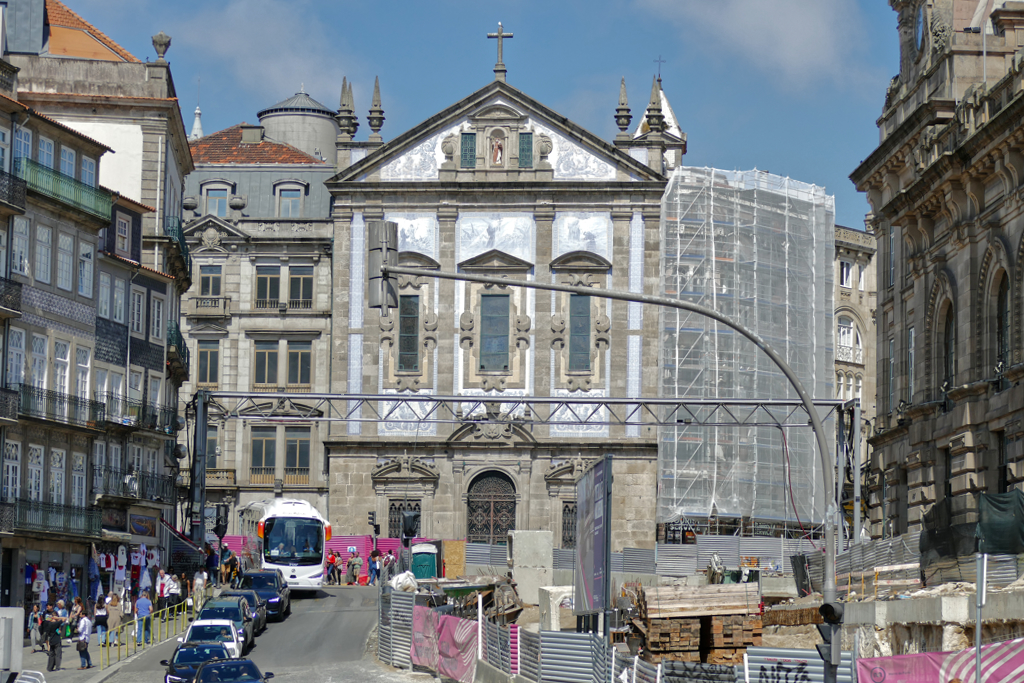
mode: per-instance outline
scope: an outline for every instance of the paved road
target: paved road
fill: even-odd
[[[292,614],[282,623],[269,623],[266,631],[257,637],[255,645],[248,656],[264,671],[275,672],[275,682],[326,683],[392,681],[406,679],[405,675],[377,663],[372,657],[364,656],[365,645],[370,631],[376,623],[376,590],[372,588],[350,587],[332,587],[310,597],[293,597]],[[148,650],[124,665],[103,683],[163,683],[163,668],[158,663],[172,654],[176,643],[166,643]]]

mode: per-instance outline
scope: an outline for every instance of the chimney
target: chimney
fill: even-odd
[[[264,132],[264,127],[257,125],[241,124],[241,142],[244,144],[258,144],[263,141]]]

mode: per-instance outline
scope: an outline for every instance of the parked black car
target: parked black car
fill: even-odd
[[[195,675],[195,683],[216,683],[226,681],[245,683],[262,683],[274,677],[272,672],[261,673],[255,663],[248,659],[230,659],[226,660],[211,660],[200,666]]]
[[[202,663],[215,659],[228,659],[230,655],[224,646],[216,643],[200,643],[188,642],[179,645],[169,660],[161,660],[161,665],[166,667],[165,683],[192,683],[197,669]]]
[[[223,598],[236,596],[245,597],[250,607],[253,620],[253,631],[254,635],[262,632],[266,629],[268,614],[268,601],[256,591],[252,589],[240,588],[235,588],[221,593],[219,597]]]
[[[280,570],[251,571],[245,572],[240,581],[240,588],[255,590],[267,603],[267,615],[281,621],[291,612],[290,590]]]

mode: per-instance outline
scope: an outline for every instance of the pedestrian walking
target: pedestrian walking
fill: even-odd
[[[155,589],[157,598],[156,601],[156,609],[159,613],[166,608],[169,591],[170,577],[165,572],[163,568],[159,568]]]
[[[97,635],[97,641],[100,646],[104,646],[106,641],[108,625],[108,610],[106,601],[102,598],[96,602],[93,621],[93,627]]]
[[[358,582],[359,575],[363,564],[363,558],[359,556],[358,550],[354,550],[347,562],[346,581],[346,585],[352,585]]]
[[[327,579],[328,585],[333,585],[337,579],[337,558],[333,550],[330,550],[327,557]]]
[[[60,670],[62,657],[62,641],[61,632],[64,621],[49,605],[47,611],[47,617],[44,626],[44,635],[48,648],[47,672],[51,672]]]
[[[380,553],[378,549],[373,549],[370,554],[368,570],[368,584],[375,586],[380,574]]]
[[[41,645],[42,637],[41,629],[43,622],[44,613],[40,610],[40,606],[37,602],[33,607],[28,618],[28,624],[32,650],[32,654],[37,652],[37,645]]]
[[[151,640],[151,616],[153,609],[153,605],[149,598],[149,591],[143,591],[142,596],[135,602],[136,630],[136,635],[137,645],[141,645],[144,637],[147,645]]]
[[[168,607],[172,608],[176,608],[181,601],[182,591],[181,586],[181,582],[176,574],[172,574],[171,578],[168,585]]]
[[[89,650],[89,643],[92,632],[92,623],[87,612],[83,611],[77,625],[77,631],[76,648],[80,657],[81,666],[78,668],[82,671],[93,667]]]
[[[106,641],[100,645],[109,645],[114,646],[119,645],[120,627],[123,620],[123,611],[119,596],[112,592],[108,600],[107,633]]]

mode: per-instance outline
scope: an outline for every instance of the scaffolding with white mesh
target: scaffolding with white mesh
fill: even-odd
[[[788,362],[814,399],[833,397],[833,297],[834,199],[820,187],[757,171],[736,172],[684,167],[673,171],[662,204],[662,295],[691,301],[724,313],[758,334]],[[683,424],[660,428],[658,522],[689,522],[702,526],[710,520],[735,519],[743,531],[819,524],[823,517],[825,500],[819,458],[811,430],[764,427],[714,427]],[[692,312],[661,310],[661,395],[697,399],[791,399],[797,396],[783,374],[753,343],[721,324]],[[830,443],[834,443],[834,424],[825,423]]]

